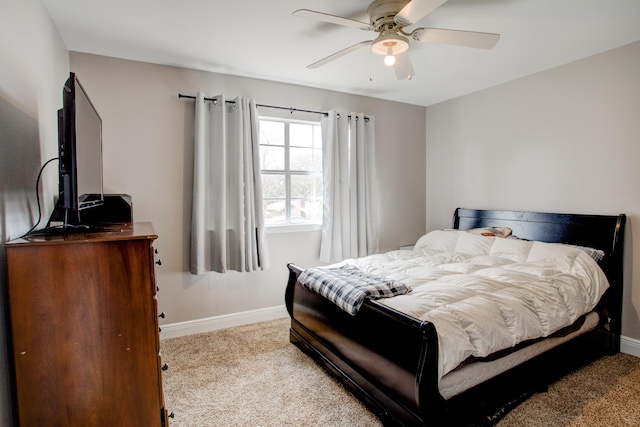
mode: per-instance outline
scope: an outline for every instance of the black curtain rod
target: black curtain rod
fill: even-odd
[[[291,112],[299,112],[319,114],[327,116],[329,114],[326,112],[309,110],[299,109],[288,107],[284,107],[276,106],[261,104],[256,104],[257,107],[270,108],[276,109],[287,110]],[[195,96],[179,94],[179,98],[197,99]],[[218,99],[214,98],[209,98],[205,97],[204,100],[207,101],[211,101],[217,103]],[[236,102],[227,99],[226,103],[234,103]]]

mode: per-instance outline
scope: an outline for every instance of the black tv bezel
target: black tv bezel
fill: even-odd
[[[83,86],[74,72],[70,72],[70,75],[63,88],[63,108],[58,111],[59,139],[59,195],[58,206],[63,209],[69,209],[77,212],[102,205],[104,200],[102,137],[102,119],[96,109]],[[92,193],[84,200],[80,200],[81,195],[78,191],[78,168],[76,127],[77,119],[76,100],[78,90],[82,91],[100,124],[100,193]]]

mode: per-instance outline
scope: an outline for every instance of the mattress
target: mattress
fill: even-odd
[[[439,390],[444,399],[448,399],[457,395],[500,374],[564,343],[579,336],[594,330],[597,326],[599,322],[599,317],[597,313],[591,312],[585,316],[585,321],[579,329],[571,333],[561,337],[553,337],[535,343],[495,360],[484,362],[477,362],[465,365],[449,373],[442,378],[439,383]]]

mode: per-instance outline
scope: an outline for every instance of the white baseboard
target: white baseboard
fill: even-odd
[[[161,326],[161,339],[165,339],[172,338],[205,332],[264,321],[272,320],[288,316],[285,305],[268,308],[236,313],[182,322],[167,324]],[[621,335],[621,352],[635,356],[640,358],[640,340],[635,339]]]
[[[264,321],[272,320],[289,316],[284,305],[267,308],[236,313],[182,322],[161,325],[161,340],[205,332]]]
[[[621,336],[621,352],[635,356],[640,358],[640,340],[634,339],[629,337]]]

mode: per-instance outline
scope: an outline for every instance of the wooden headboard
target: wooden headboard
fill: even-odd
[[[605,257],[599,264],[609,280],[611,287],[603,298],[601,306],[606,330],[613,335],[606,339],[615,341],[608,344],[615,351],[619,351],[619,338],[621,330],[621,320],[623,285],[623,250],[625,215],[594,215],[484,210],[457,208],[454,213],[452,228],[464,230],[482,227],[508,227],[512,229],[512,234],[519,238],[554,243],[561,243],[584,246],[604,251]]]

